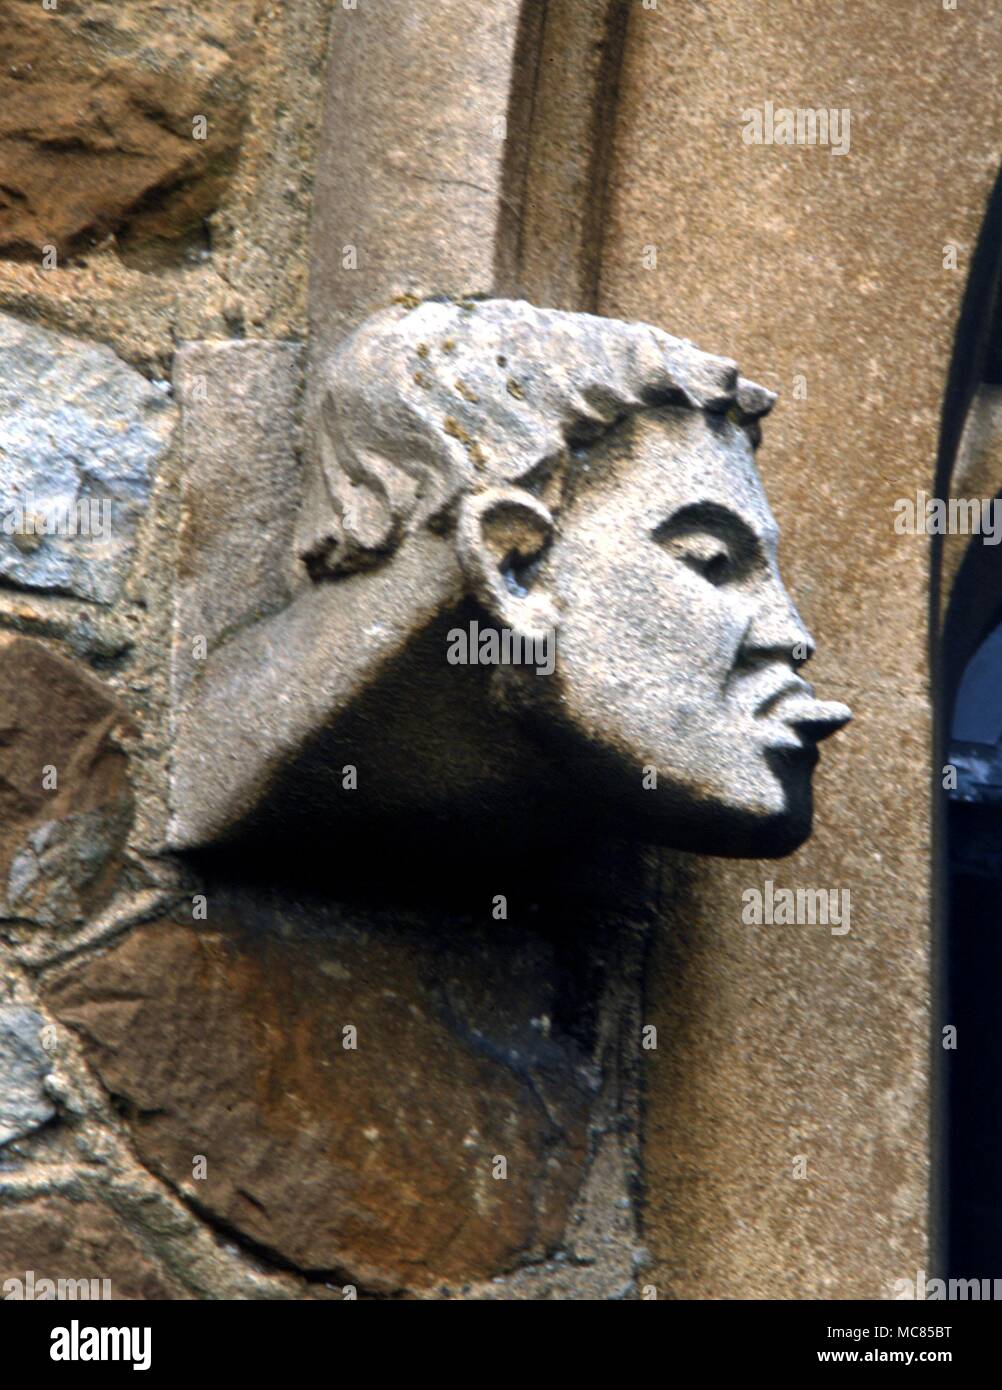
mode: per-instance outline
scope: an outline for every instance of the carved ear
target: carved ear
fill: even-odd
[[[553,535],[554,522],[551,513],[541,501],[520,488],[494,488],[464,497],[457,524],[457,552],[469,590],[498,623],[527,638],[539,638],[557,628],[558,611],[550,598],[522,583],[524,567],[540,556]]]

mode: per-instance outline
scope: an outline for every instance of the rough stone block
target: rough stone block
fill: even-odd
[[[171,441],[175,412],[165,394],[105,347],[85,343],[0,314],[0,579],[26,589],[66,594],[108,605],[120,595],[135,549],[137,527],[146,505],[155,467]]]
[[[39,1033],[44,1021],[38,1013],[21,1005],[0,1005],[0,1146],[31,1133],[54,1116],[55,1110],[43,1088],[44,1080],[50,1069],[50,1061],[40,1042]]]
[[[83,919],[106,904],[118,876],[133,805],[127,773],[127,759],[118,742],[128,726],[105,687],[74,664],[33,640],[5,633],[0,638],[0,917],[62,925]]]
[[[176,356],[175,383],[182,410],[183,461],[181,547],[175,600],[173,678],[175,690],[181,690],[198,664],[220,641],[247,623],[282,606],[290,593],[292,569],[292,539],[299,499],[298,418],[302,350],[298,344],[244,341],[185,344]]]
[[[226,5],[162,5],[139,0],[124,6],[113,4],[44,6],[35,0],[1,0],[0,23],[4,36],[4,61],[0,79],[0,254],[40,257],[47,245],[61,255],[88,247],[111,231],[127,242],[173,241],[201,228],[224,189],[239,148],[244,102],[240,52],[248,33],[251,5],[227,0]],[[193,122],[204,116],[204,134]]]

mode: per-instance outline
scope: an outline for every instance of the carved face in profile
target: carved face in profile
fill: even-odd
[[[491,627],[527,643],[555,635],[555,664],[547,675],[524,665],[502,666],[489,681],[496,719],[514,721],[530,742],[510,760],[546,768],[549,791],[594,806],[599,817],[647,839],[701,852],[743,856],[786,854],[810,834],[816,745],[851,717],[845,706],[819,702],[799,672],[814,648],[778,573],[776,527],[753,462],[759,420],[773,404],[771,394],[739,377],[734,366],[648,326],[543,310],[518,302],[490,301],[474,305],[428,302],[411,311],[388,311],[363,327],[333,364],[325,405],[324,466],[340,527],[309,555],[312,569],[361,581],[423,529],[453,538],[463,586]],[[482,740],[495,779],[503,739],[492,727]],[[457,704],[485,687],[454,671]]]
[[[653,839],[698,851],[741,855],[786,853],[808,836],[811,824],[811,779],[819,742],[851,717],[844,706],[819,702],[798,671],[814,648],[776,568],[777,529],[756,471],[748,434],[725,417],[671,408],[640,413],[590,451],[581,465],[593,475],[574,491],[527,591],[553,601],[558,620],[554,698],[521,685],[531,704],[577,732],[573,771],[584,794],[608,796],[630,819],[642,822]],[[593,768],[596,782],[581,776]]]

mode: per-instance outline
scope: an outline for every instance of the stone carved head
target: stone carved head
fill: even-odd
[[[395,305],[364,322],[327,365],[316,438],[334,518],[303,557],[316,585],[364,584],[389,573],[416,537],[435,535],[447,545],[460,580],[448,613],[425,628],[409,657],[392,664],[344,723],[334,764],[360,746],[379,744],[430,820],[548,819],[592,814],[638,837],[707,854],[786,854],[810,834],[816,744],[850,719],[844,705],[818,701],[799,673],[814,645],[781,581],[776,558],[777,530],[753,462],[760,420],[773,405],[772,394],[740,377],[732,364],[650,326],[496,300]],[[379,807],[396,798],[377,774]]]

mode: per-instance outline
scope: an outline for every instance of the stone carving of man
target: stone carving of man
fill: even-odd
[[[441,834],[533,841],[593,825],[701,853],[783,855],[809,835],[816,744],[850,719],[844,705],[818,701],[798,671],[814,648],[777,572],[777,532],[753,462],[760,421],[774,402],[769,392],[740,378],[734,365],[650,326],[496,300],[432,301],[394,306],[371,317],[343,344],[326,369],[316,437],[326,496],[302,554],[309,579],[286,610],[227,641],[185,693],[177,725],[174,839],[179,847],[203,844],[245,828],[401,825],[411,838]]]

